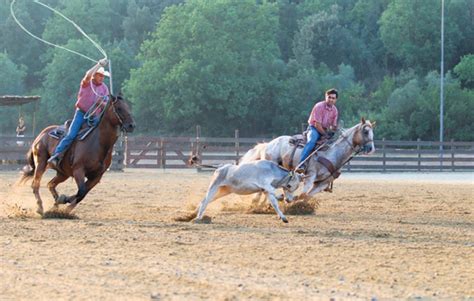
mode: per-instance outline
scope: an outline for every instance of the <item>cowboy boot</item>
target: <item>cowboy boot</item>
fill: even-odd
[[[59,165],[61,161],[62,157],[62,153],[56,153],[47,160],[47,161],[52,167],[57,168]]]

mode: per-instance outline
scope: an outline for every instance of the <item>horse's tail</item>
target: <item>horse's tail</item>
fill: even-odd
[[[26,157],[27,161],[27,165],[25,165],[22,169],[22,175],[19,181],[20,185],[24,183],[33,177],[35,170],[36,167],[35,164],[33,156],[33,152],[31,148],[28,152]]]
[[[267,145],[267,143],[259,143],[251,149],[240,158],[238,162],[239,164],[242,163],[250,162],[263,159],[265,158],[264,152]]]

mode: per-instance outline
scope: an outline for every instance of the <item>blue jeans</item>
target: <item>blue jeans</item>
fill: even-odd
[[[300,163],[308,157],[311,153],[315,147],[317,142],[321,136],[320,134],[314,126],[308,126],[307,142],[302,152]]]
[[[54,155],[61,153],[62,153],[68,149],[77,136],[82,126],[85,121],[84,116],[84,114],[81,110],[77,109],[68,131],[67,135],[63,138],[57,146],[55,150]]]

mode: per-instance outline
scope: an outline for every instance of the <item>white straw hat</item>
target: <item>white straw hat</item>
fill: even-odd
[[[106,70],[102,67],[98,67],[100,68],[94,73],[98,73],[108,77],[110,76],[110,73],[108,71],[104,71]]]

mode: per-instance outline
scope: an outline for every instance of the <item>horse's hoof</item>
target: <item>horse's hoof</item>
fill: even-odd
[[[44,210],[42,208],[38,208],[36,211],[39,215],[43,216],[44,214]]]
[[[67,202],[67,196],[63,194],[62,194],[56,199],[55,204],[55,205],[58,204],[66,204]]]
[[[284,223],[288,223],[288,219],[286,217],[282,217],[281,219]]]
[[[200,219],[198,219],[196,218],[191,221],[195,224],[210,224],[212,220],[212,218],[208,216],[204,216]]]

